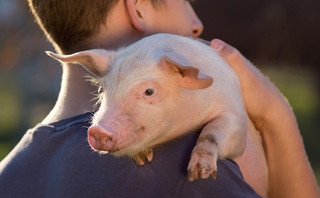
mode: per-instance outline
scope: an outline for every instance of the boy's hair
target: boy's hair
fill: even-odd
[[[63,53],[73,53],[78,50],[84,50],[84,41],[98,31],[101,24],[105,23],[106,18],[112,7],[120,0],[89,0],[91,1],[83,0],[28,0],[29,6],[37,21],[51,43],[53,44],[57,51],[61,51]],[[166,0],[149,0],[155,8],[156,8]]]

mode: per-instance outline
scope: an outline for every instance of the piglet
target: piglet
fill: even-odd
[[[246,112],[243,104],[239,82],[235,73],[228,65],[212,48],[190,38],[168,34],[157,34],[145,38],[127,47],[122,48],[116,51],[109,51],[101,49],[95,49],[84,51],[69,55],[60,55],[50,52],[46,52],[51,56],[63,62],[80,64],[95,76],[100,83],[104,91],[101,95],[101,104],[99,109],[93,117],[92,124],[88,130],[88,140],[93,149],[104,153],[108,152],[116,156],[128,155],[134,158],[138,164],[144,164],[145,160],[151,161],[153,156],[152,148],[157,145],[180,136],[188,132],[202,129],[196,144],[192,152],[188,167],[188,179],[192,181],[198,178],[208,178],[211,174],[214,178],[217,168],[217,158],[234,158],[240,156],[244,151],[246,143],[246,133],[247,129]]]

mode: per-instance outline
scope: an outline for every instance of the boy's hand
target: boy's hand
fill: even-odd
[[[217,39],[215,39],[210,42],[210,46],[218,51],[219,55],[223,57],[234,70],[237,74],[239,78],[241,85],[243,96],[247,111],[250,117],[254,123],[256,128],[260,131],[264,126],[265,122],[273,122],[275,118],[279,118],[279,112],[281,112],[281,109],[287,112],[288,110],[291,111],[291,109],[277,88],[250,62],[236,49],[222,41]]]

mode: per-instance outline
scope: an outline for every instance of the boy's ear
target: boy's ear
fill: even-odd
[[[133,27],[140,32],[145,32],[146,26],[145,28],[144,19],[144,7],[146,4],[145,0],[125,0],[127,12],[130,20]]]

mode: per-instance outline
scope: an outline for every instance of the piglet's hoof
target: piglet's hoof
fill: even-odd
[[[217,171],[213,171],[211,174],[211,177],[215,180],[216,179]]]
[[[217,164],[218,155],[217,150],[217,145],[214,140],[214,142],[205,138],[199,138],[198,141],[191,154],[191,157],[188,166],[187,170],[188,172],[188,179],[189,181],[193,181],[199,178],[206,179],[211,176],[214,180],[216,178]]]
[[[148,162],[151,162],[153,158],[153,151],[152,149],[148,149],[146,150],[145,150],[133,156],[133,158],[138,165],[144,165],[147,159]]]

